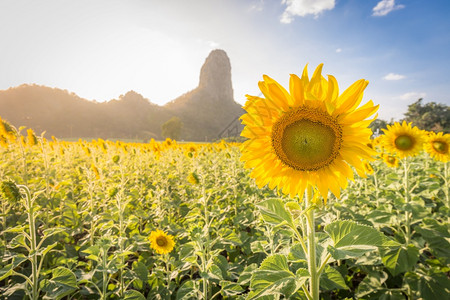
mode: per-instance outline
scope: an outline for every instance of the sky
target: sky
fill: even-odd
[[[363,98],[380,105],[379,118],[399,120],[407,110],[407,106],[422,97],[425,102],[450,103],[450,1],[444,0],[188,0],[0,0],[0,90],[25,84],[35,84],[65,89],[89,100],[104,101],[115,99],[133,89],[154,103],[162,105],[193,89],[198,85],[200,69],[209,53],[215,49],[224,49],[231,60],[234,97],[237,103],[244,104],[246,94],[259,95],[258,83],[266,73],[288,89],[290,74],[300,74],[307,63],[310,76],[318,64],[324,63],[323,74],[331,74],[337,78],[341,93],[355,81],[362,78],[370,81]]]

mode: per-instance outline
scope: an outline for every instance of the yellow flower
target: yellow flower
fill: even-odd
[[[364,165],[365,173],[368,174],[369,174],[369,175],[374,173],[374,169],[373,168],[370,164],[369,162],[365,161],[364,160]]]
[[[444,162],[448,162],[450,159],[450,153],[449,149],[450,145],[450,134],[444,134],[441,132],[437,133],[431,132],[424,146],[425,151],[433,158],[440,161]]]
[[[187,179],[190,183],[194,185],[199,184],[200,181],[198,176],[197,174],[193,172],[188,175]]]
[[[383,160],[386,164],[389,167],[393,168],[397,168],[399,165],[399,160],[394,156],[388,154],[384,154],[386,155],[383,155]]]
[[[171,138],[166,138],[166,139],[162,144],[162,145],[164,149],[168,149],[172,147],[175,147],[176,143],[176,141],[174,140],[169,139]]]
[[[321,75],[322,63],[316,69],[310,81],[306,66],[300,79],[296,74],[290,77],[289,93],[273,79],[264,75],[264,80],[258,84],[265,98],[246,95],[248,99],[244,107],[247,113],[241,117],[243,124],[246,125],[241,135],[249,139],[242,144],[242,160],[246,161],[245,167],[253,169],[251,173],[259,187],[269,184],[269,188],[277,187],[292,197],[298,194],[301,198],[308,184],[316,187],[326,202],[328,189],[339,198],[341,188],[346,188],[349,179],[353,180],[353,172],[350,165],[363,172],[364,168],[362,159],[372,160],[375,151],[368,147],[372,133],[368,126],[373,120],[365,120],[375,113],[378,108],[370,101],[358,108],[361,102],[364,90],[368,82],[362,78],[353,84],[339,96],[337,81],[333,76],[328,75],[328,81]]]
[[[174,246],[173,236],[169,235],[168,235],[161,230],[155,230],[157,231],[152,231],[149,238],[150,239],[151,247],[152,248],[159,254],[165,254],[169,253],[173,250]]]
[[[416,127],[412,127],[412,123],[407,124],[404,120],[402,124],[397,122],[392,125],[387,125],[387,129],[382,129],[385,134],[383,138],[383,143],[386,149],[390,153],[395,153],[401,158],[412,156],[419,154],[423,147],[424,141],[425,140],[424,135],[422,131]]]
[[[37,145],[38,142],[34,132],[32,129],[28,129],[27,132],[27,145],[31,147]]]
[[[98,169],[92,162],[91,167],[91,168],[96,178],[96,179],[100,179],[100,174]]]

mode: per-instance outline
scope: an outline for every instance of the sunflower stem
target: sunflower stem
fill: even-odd
[[[205,221],[204,232],[206,239],[206,243],[203,248],[203,254],[204,258],[203,263],[203,271],[206,275],[207,271],[207,266],[209,259],[210,235],[209,237],[209,221],[208,206],[208,201],[209,195],[207,198],[205,187],[205,181],[203,181],[202,190],[203,201],[204,211],[204,217]],[[204,277],[203,280],[203,295],[204,299],[208,299],[208,281],[206,277]]]
[[[410,225],[411,219],[410,221],[409,202],[409,195],[408,176],[409,166],[408,162],[408,158],[405,158],[404,163],[404,188],[405,196],[404,194],[406,207],[405,216],[405,244],[408,246],[411,240],[411,230]]]
[[[169,295],[171,295],[170,283],[171,279],[170,261],[170,258],[168,253],[164,254],[164,259],[166,271],[167,289]]]
[[[378,180],[377,176],[378,168],[374,171],[373,175],[375,188],[375,195],[376,199],[377,207],[379,207],[379,193]]]
[[[30,234],[30,251],[29,255],[31,258],[31,265],[32,269],[31,280],[32,282],[31,299],[35,300],[39,298],[39,278],[37,250],[37,239],[35,219],[35,210],[34,199],[31,195],[31,193],[28,187],[24,185],[20,185],[19,188],[23,190],[25,194],[26,206],[28,217],[29,226]]]
[[[306,203],[307,211],[306,215],[307,223],[308,250],[308,268],[310,275],[310,283],[309,288],[311,296],[313,300],[319,300],[319,278],[320,274],[317,272],[316,257],[316,252],[315,229],[315,222],[314,209],[312,201],[313,197],[313,191],[312,187],[307,187],[306,192]]]
[[[447,208],[450,209],[450,205],[449,190],[448,173],[448,162],[445,162],[444,165],[444,183],[445,181],[444,188],[444,193],[446,197],[446,200]],[[450,217],[449,215],[447,219],[449,223],[450,221]]]

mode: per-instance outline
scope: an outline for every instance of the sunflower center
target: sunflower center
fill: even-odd
[[[399,135],[395,140],[395,144],[398,149],[403,150],[409,150],[413,147],[415,142],[413,138],[411,136],[407,135]]]
[[[432,143],[433,149],[438,152],[442,154],[446,154],[448,150],[448,144],[440,141],[435,141],[433,142]]]
[[[161,236],[161,237],[156,238],[156,242],[158,246],[162,246],[161,247],[166,245],[167,243],[167,242],[166,238]]]
[[[342,141],[342,130],[340,126],[333,117],[319,110],[315,109],[303,107],[287,113],[276,122],[272,129],[272,145],[278,158],[286,165],[296,170],[305,171],[311,171],[318,170],[329,165],[338,156]]]
[[[388,156],[387,161],[392,164],[395,163],[395,158],[391,156]]]

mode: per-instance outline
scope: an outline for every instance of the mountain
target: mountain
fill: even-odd
[[[142,139],[157,138],[161,139],[161,125],[174,116],[180,118],[183,123],[181,139],[195,141],[214,140],[234,120],[234,126],[239,132],[243,127],[235,120],[245,111],[234,101],[231,79],[231,65],[227,54],[222,50],[215,50],[210,53],[201,69],[198,87],[163,106],[158,106],[134,91],[130,91],[116,99],[105,102],[89,101],[65,90],[43,86],[26,84],[0,91],[0,117],[8,121],[16,127],[23,126],[34,129],[37,134],[46,131],[46,137],[53,135],[58,138],[137,138]]]
[[[36,85],[23,85],[0,92],[0,116],[17,127],[22,126],[34,129],[37,135],[46,130],[46,137],[53,136],[60,138],[78,138],[82,137],[97,138],[160,138],[158,125],[170,118],[169,113],[159,106],[152,104],[140,95],[132,91],[120,96],[118,100],[113,100],[103,103],[89,101],[65,90]]]
[[[233,98],[233,92],[231,78],[231,65],[227,54],[222,50],[215,50],[210,53],[201,69],[200,75],[200,79],[198,87],[168,103],[165,106],[169,111],[180,118],[184,124],[190,124],[184,129],[183,136],[189,140],[201,140],[209,137],[216,136],[234,119],[244,113],[240,105],[235,102]]]

